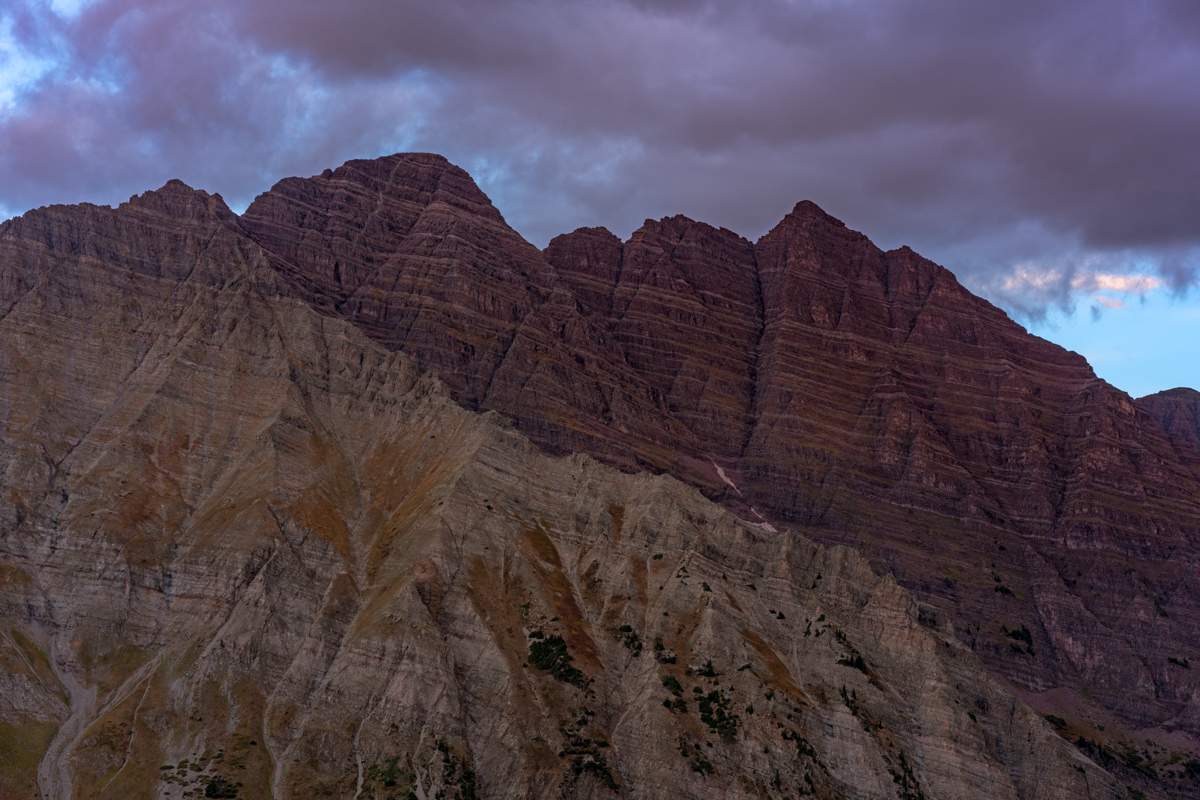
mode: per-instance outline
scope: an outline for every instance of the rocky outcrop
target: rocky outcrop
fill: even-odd
[[[1,322],[0,554],[2,789],[4,797],[300,797],[783,797],[1121,798],[1123,786],[990,676],[947,620],[852,551],[745,523],[670,476],[622,473],[583,454],[548,457],[497,414],[465,411],[442,383],[346,321],[319,314],[218,198],[172,184],[113,210],[86,207],[41,209],[0,228],[5,284],[19,287]]]

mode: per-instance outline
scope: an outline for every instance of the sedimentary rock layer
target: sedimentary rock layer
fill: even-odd
[[[1187,388],[1176,388],[1140,398],[1137,402],[1143,408],[1157,421],[1168,435],[1200,451],[1200,392]]]

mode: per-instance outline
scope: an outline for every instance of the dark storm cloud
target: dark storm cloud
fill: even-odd
[[[73,22],[58,20],[46,7],[27,11],[14,30],[28,51],[53,65],[21,92],[8,114],[0,117],[0,203],[15,211],[45,202],[114,201],[178,176],[197,185],[246,198],[269,185],[270,178],[317,159],[338,160],[345,151],[370,152],[379,146],[381,130],[399,130],[405,123],[389,113],[388,99],[404,93],[391,87],[339,91],[334,109],[340,124],[322,116],[318,106],[331,92],[323,78],[261,50],[241,32],[232,29],[227,14],[197,11],[185,4],[96,3]]]
[[[1180,292],[1195,283],[1200,223],[1200,7],[1191,2],[870,2],[859,0],[602,1],[470,0],[401,3],[394,0],[215,0],[207,3],[98,0],[76,16],[57,16],[46,5],[22,5],[11,15],[10,36],[25,57],[52,65],[21,85],[16,101],[0,119],[0,203],[13,211],[48,201],[114,200],[177,176],[243,204],[283,174],[310,174],[347,159],[408,148],[441,151],[473,173],[517,229],[538,243],[579,225],[605,224],[624,236],[646,217],[682,213],[758,237],[802,198],[810,198],[887,247],[907,243],[956,270],[970,284],[1029,316],[1091,290],[1088,275],[1152,271]]]

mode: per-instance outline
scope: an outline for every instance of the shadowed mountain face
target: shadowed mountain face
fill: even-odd
[[[1187,388],[1176,388],[1141,398],[1136,402],[1151,415],[1168,435],[1182,443],[1185,453],[1188,446],[1200,452],[1200,392]]]
[[[1200,705],[1189,660],[1200,655],[1200,586],[1194,573],[1200,524],[1200,462],[1186,447],[1185,412],[1147,398],[1137,403],[1096,378],[1081,358],[1034,337],[909,249],[885,252],[806,202],[757,243],[679,216],[647,224],[624,243],[602,229],[579,229],[539,251],[516,235],[465,173],[435,155],[399,155],[281,182],[237,218],[219,199],[174,182],[114,210],[89,206],[45,208],[0,225],[0,606],[7,624],[0,647],[0,795],[17,797],[176,796],[200,775],[234,775],[244,796],[385,796],[408,789],[441,797],[678,796],[1025,797],[1117,796],[1112,773],[1154,795],[1194,796],[1168,751],[1200,751]],[[1005,689],[1064,720],[1069,738],[1087,735],[1102,773]]]

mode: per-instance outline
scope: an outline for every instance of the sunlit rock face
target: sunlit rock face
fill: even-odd
[[[1033,337],[911,250],[885,253],[806,202],[758,243],[679,217],[649,222],[624,244],[603,229],[577,230],[539,251],[515,234],[465,173],[435,155],[407,155],[350,164],[308,180],[286,179],[237,218],[220,199],[175,182],[114,209],[85,206],[44,208],[0,225],[0,754],[0,797],[175,797],[236,791],[238,797],[929,797],[1120,797],[1129,783],[1156,797],[1183,765],[1148,770],[1113,757],[1136,727],[1186,738],[1197,730],[1189,656],[1200,653],[1190,564],[1197,532],[1198,469],[1148,412],[1096,378],[1080,358]],[[1024,701],[1051,712],[1097,747],[1074,747]]]

